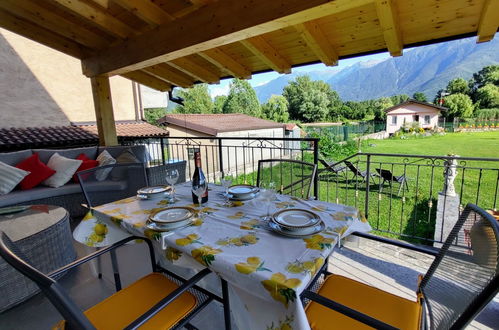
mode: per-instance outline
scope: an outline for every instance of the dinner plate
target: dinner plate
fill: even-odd
[[[179,207],[171,207],[160,210],[150,215],[149,220],[153,222],[161,224],[163,226],[174,226],[180,223],[187,221],[192,218],[195,212],[193,208],[187,207],[177,206]]]
[[[275,232],[282,235],[295,238],[302,238],[310,236],[321,232],[325,229],[325,225],[323,221],[321,221],[314,226],[309,227],[301,230],[296,231],[296,230],[291,231],[287,230],[272,220],[271,219],[268,223],[269,227]]]
[[[152,230],[160,232],[166,232],[186,227],[192,224],[193,218],[190,218],[183,221],[175,223],[176,224],[163,225],[147,219],[145,227]]]
[[[160,185],[156,186],[152,186],[140,188],[137,192],[137,196],[141,198],[148,199],[152,199],[161,198],[165,196],[170,192],[171,188],[168,186],[163,185]]]
[[[250,185],[243,184],[239,184],[237,185],[233,185],[228,188],[228,192],[234,197],[239,198],[250,195],[251,194],[255,194],[259,191],[258,187],[257,187]]]
[[[16,213],[21,212],[31,207],[28,205],[19,205],[17,206],[13,206],[0,208],[0,215],[4,215]]]
[[[274,221],[282,227],[286,228],[289,230],[296,230],[310,227],[315,225],[321,221],[320,217],[316,214],[310,211],[302,209],[286,209],[277,212],[273,214]]]
[[[252,193],[252,194],[240,196],[236,196],[229,194],[229,199],[233,201],[245,201],[250,200],[256,197],[257,195],[257,193]]]

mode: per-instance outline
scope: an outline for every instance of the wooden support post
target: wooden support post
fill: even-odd
[[[96,76],[91,78],[92,91],[93,95],[97,126],[100,145],[105,146],[110,146],[118,144],[116,129],[115,124],[109,79],[107,76]]]

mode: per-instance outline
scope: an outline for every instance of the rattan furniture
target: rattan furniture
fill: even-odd
[[[76,258],[76,253],[72,244],[72,237],[69,222],[69,213],[63,208],[58,206],[44,205],[34,205],[23,211],[18,213],[0,216],[0,231],[5,232],[34,267],[48,273],[53,271],[72,261]],[[9,265],[2,259],[0,259],[0,312],[10,308],[39,292],[37,286]]]

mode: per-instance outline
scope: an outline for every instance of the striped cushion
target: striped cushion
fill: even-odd
[[[0,195],[6,194],[10,192],[14,189],[16,185],[20,183],[30,172],[22,170],[18,168],[9,165],[0,161]]]

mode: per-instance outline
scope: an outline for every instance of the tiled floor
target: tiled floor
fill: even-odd
[[[351,243],[337,251],[331,259],[330,268],[332,272],[342,274],[367,283],[407,298],[413,298],[418,274],[425,272],[431,260],[413,253],[407,253],[379,244],[368,244],[363,242],[360,246]],[[114,287],[107,257],[103,261],[103,268],[104,278],[100,280],[96,278],[94,271],[90,265],[84,265],[79,270],[67,275],[62,282],[81,308],[85,309],[113,293]],[[41,295],[37,295],[24,303],[0,315],[0,329],[48,329],[61,318],[55,308]],[[130,282],[149,271],[147,253],[144,244],[126,246],[118,254],[121,275],[124,285]],[[214,303],[199,314],[192,323],[200,329],[216,330],[223,329],[223,314],[221,305]],[[469,327],[473,329],[477,328],[482,329],[499,328],[499,300],[491,302]],[[87,253],[80,244],[76,243],[79,256]]]

